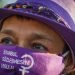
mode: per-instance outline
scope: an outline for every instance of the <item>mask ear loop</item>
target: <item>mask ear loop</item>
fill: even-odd
[[[70,51],[66,51],[63,55],[62,53],[62,57],[64,58],[68,55]]]
[[[63,61],[62,61],[64,64],[64,61],[69,54],[70,52],[69,48],[66,43],[65,46],[61,55],[63,57]],[[60,75],[67,75],[64,71],[65,71],[64,69],[63,71]]]
[[[65,58],[68,56],[68,54],[70,53],[70,50],[67,51],[65,53],[62,54],[62,57],[63,57],[63,63]],[[69,72],[67,73],[62,72],[60,75],[66,75],[69,74],[70,75],[71,74],[71,72],[74,72],[75,70],[72,71],[72,70]],[[70,74],[69,73],[70,73]]]
[[[64,60],[69,53],[70,51],[69,50],[67,51],[61,55],[63,57],[63,61],[61,62],[64,62]],[[66,75],[66,72],[65,74],[63,69],[63,73],[62,71],[60,75]]]

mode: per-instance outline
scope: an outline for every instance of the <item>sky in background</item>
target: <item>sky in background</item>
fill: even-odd
[[[2,7],[6,5],[7,4],[12,3],[18,1],[16,0],[0,0],[0,7]]]

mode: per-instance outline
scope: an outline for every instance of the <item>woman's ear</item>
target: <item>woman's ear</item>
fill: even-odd
[[[75,68],[72,69],[67,72],[67,74],[71,75],[75,75]]]
[[[72,69],[70,73],[72,74],[70,75],[75,75],[75,68],[73,69]]]
[[[67,57],[65,59],[65,64],[66,66],[64,72],[67,74],[69,74],[75,75],[75,69],[74,64],[71,53],[69,53]],[[72,73],[73,73],[74,74],[72,74]]]
[[[66,75],[67,74],[75,75],[75,68],[73,68],[73,65],[71,65],[67,67],[65,71]]]
[[[71,73],[73,75],[75,75],[75,68],[74,68]]]

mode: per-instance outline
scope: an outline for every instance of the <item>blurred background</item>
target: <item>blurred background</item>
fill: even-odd
[[[75,0],[51,0],[53,1],[60,5],[61,6],[66,10],[68,11],[68,12],[71,16],[74,22],[75,22]],[[16,2],[18,0],[0,0],[0,8],[1,8],[7,4]]]
[[[7,4],[12,3],[18,0],[0,0],[0,8],[6,5]]]

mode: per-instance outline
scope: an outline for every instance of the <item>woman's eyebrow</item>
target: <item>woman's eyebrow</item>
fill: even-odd
[[[13,31],[9,30],[4,30],[0,32],[11,36],[15,36],[15,33]]]
[[[53,41],[50,37],[44,34],[41,34],[33,33],[32,36],[34,39],[45,39],[51,41]]]
[[[51,41],[53,41],[50,37],[44,34],[34,33],[30,35],[32,36],[30,37],[33,37],[33,41],[35,39],[45,39]],[[13,31],[9,30],[4,30],[0,32],[14,37],[16,35]]]

